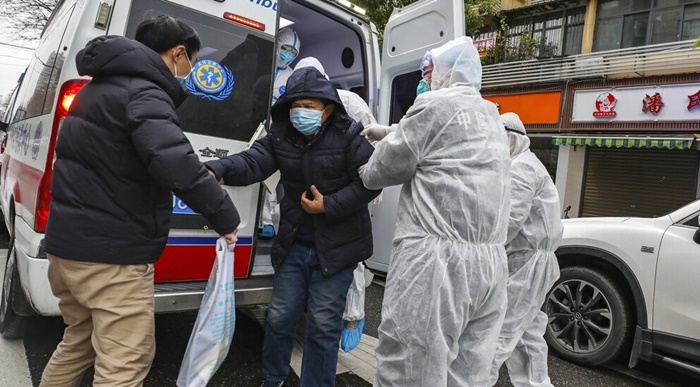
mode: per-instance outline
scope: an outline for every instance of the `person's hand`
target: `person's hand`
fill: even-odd
[[[238,239],[237,238],[238,229],[235,229],[234,231],[230,233],[225,235],[220,235],[224,237],[228,245],[234,244],[236,243]]]
[[[216,179],[217,176],[216,175],[212,170],[207,169],[208,173]],[[224,179],[222,178],[218,180],[219,185],[223,185],[224,183]]]
[[[364,137],[369,141],[380,141],[389,134],[391,130],[389,126],[377,124],[368,124],[360,134],[360,135]]]
[[[304,191],[301,197],[301,203],[302,207],[307,213],[312,214],[321,214],[325,213],[325,209],[323,200],[323,196],[318,190],[314,184],[310,188],[311,192],[315,199],[310,200],[306,197],[307,191]]]

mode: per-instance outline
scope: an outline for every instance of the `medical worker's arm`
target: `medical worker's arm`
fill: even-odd
[[[511,173],[511,206],[506,244],[511,242],[518,234],[521,230],[530,213],[535,194],[535,189],[533,186],[537,181],[536,176],[528,165],[521,163],[513,163]]]
[[[361,178],[365,186],[370,189],[379,189],[390,186],[402,184],[408,181],[414,176],[423,152],[427,147],[432,137],[429,133],[437,133],[444,124],[438,115],[425,98],[419,97],[400,122],[396,131],[390,134],[381,141],[375,144],[375,151],[367,164],[363,169]]]
[[[349,185],[332,194],[324,195],[324,201],[325,213],[328,218],[334,219],[341,218],[365,208],[369,202],[373,200],[380,192],[379,190],[370,190],[365,188],[358,174],[359,167],[367,162],[373,152],[373,148],[366,139],[356,134],[345,150],[346,154],[346,164],[347,172],[351,177],[351,181]]]
[[[215,174],[217,180],[223,178],[225,184],[233,186],[246,186],[254,183],[263,181],[269,177],[278,170],[276,159],[272,145],[272,136],[268,135],[256,141],[255,141],[251,147],[245,151],[217,160],[210,161],[204,164]]]

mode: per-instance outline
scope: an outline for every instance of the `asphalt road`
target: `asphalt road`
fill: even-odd
[[[550,378],[555,386],[589,386],[593,387],[628,386],[662,386],[667,387],[700,385],[700,380],[689,377],[678,372],[644,363],[634,370],[627,369],[623,360],[605,367],[587,368],[575,365],[550,355],[549,364]],[[11,387],[37,386],[43,369],[61,337],[64,326],[60,318],[40,318],[32,321],[30,328],[31,335],[20,341],[7,341],[0,338],[0,351],[3,361],[0,370],[0,385]],[[261,351],[264,332],[261,325],[238,312],[233,343],[228,357],[208,386],[223,386],[257,387],[261,380]],[[196,313],[157,315],[156,323],[157,354],[150,372],[145,382],[146,387],[174,386],[181,361],[196,317]],[[381,278],[376,278],[374,283],[366,290],[366,317],[365,334],[376,337],[381,315],[381,307],[384,291]],[[336,386],[344,387],[367,387],[371,384],[351,372],[338,374]],[[510,386],[508,377],[503,367],[497,386]],[[298,376],[292,372],[285,386],[299,386]],[[0,229],[0,249],[7,248],[7,234]],[[92,373],[88,372],[81,386],[91,386]],[[32,379],[30,383],[23,378]]]
[[[550,376],[555,386],[598,386],[602,387],[617,386],[684,386],[699,385],[700,381],[661,368],[643,365],[641,370],[628,370],[620,364],[610,367],[589,368],[581,367],[550,356]],[[260,382],[261,356],[261,349],[264,332],[258,323],[239,313],[237,317],[236,330],[231,350],[227,359],[208,386],[258,386]],[[180,363],[185,350],[190,332],[196,317],[196,313],[159,315],[156,320],[157,354],[151,370],[145,382],[145,386],[174,386]],[[33,385],[37,386],[41,373],[53,350],[60,340],[63,327],[62,321],[57,318],[48,319],[44,318],[33,322],[31,331],[35,333],[24,340],[27,363]],[[374,284],[368,288],[365,333],[376,337],[383,290],[382,286]],[[338,375],[337,386],[365,387],[371,385],[352,373]],[[510,386],[504,367],[497,386]],[[299,386],[299,380],[293,372],[285,386]],[[83,381],[82,386],[91,386],[91,373]]]

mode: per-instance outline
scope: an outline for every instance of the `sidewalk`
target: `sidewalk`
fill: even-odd
[[[338,364],[336,374],[341,374],[350,372],[356,375],[372,385],[376,371],[376,362],[375,349],[377,342],[376,338],[363,334],[360,344],[349,353],[339,350]],[[301,375],[301,366],[303,345],[303,337],[306,326],[306,320],[303,316],[298,326],[296,342],[292,354],[291,365],[294,371],[297,375]]]

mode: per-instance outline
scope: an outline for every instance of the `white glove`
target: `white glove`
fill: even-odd
[[[382,140],[384,138],[390,133],[396,131],[397,125],[388,126],[384,125],[376,124],[368,124],[360,134],[360,135],[364,137],[369,141],[373,142]]]
[[[363,164],[363,165],[359,167],[358,172],[359,177],[362,178],[365,170],[366,168],[366,164]]]

